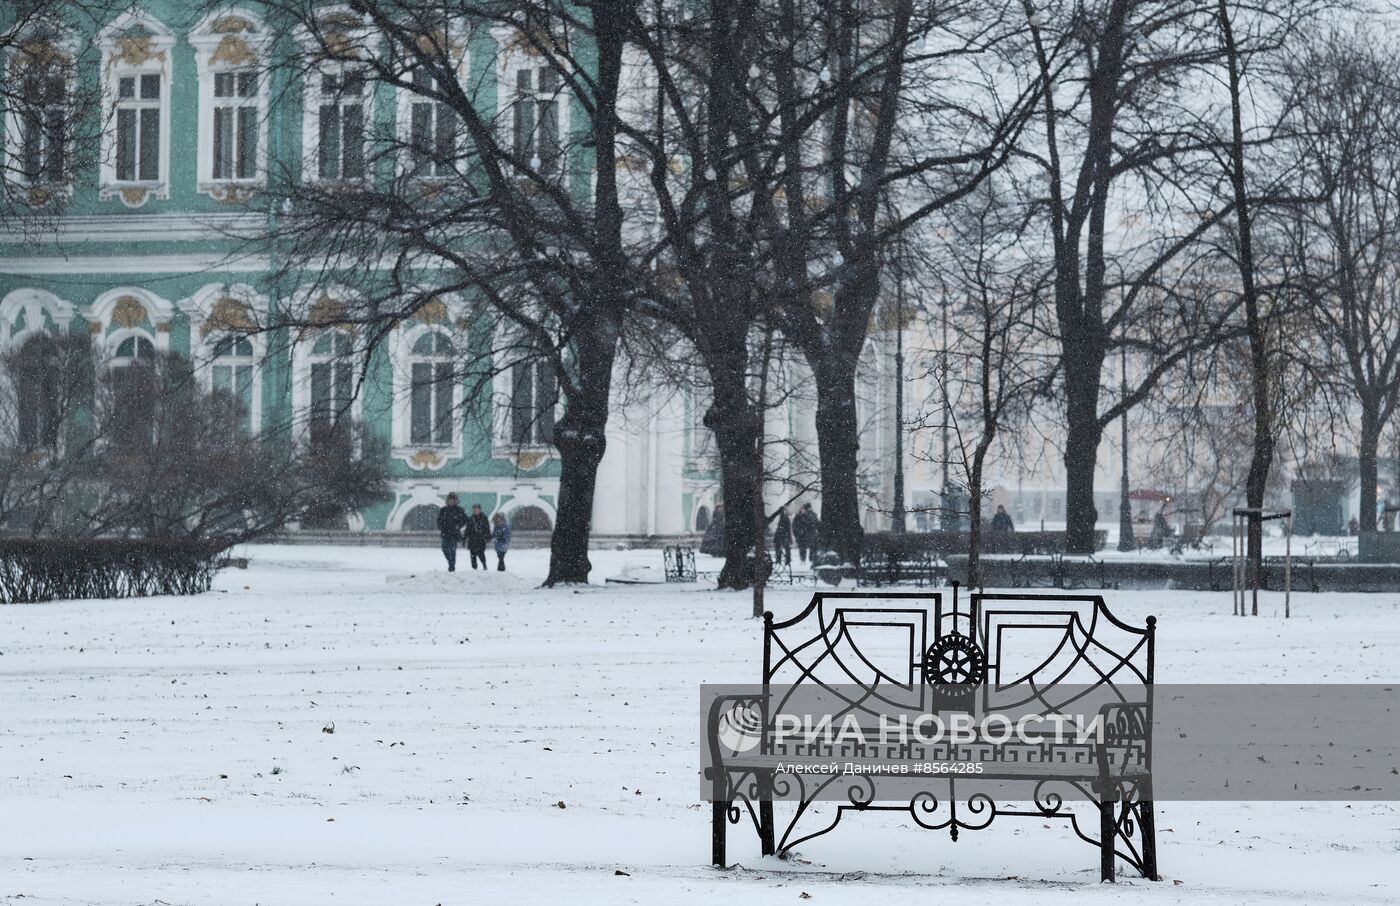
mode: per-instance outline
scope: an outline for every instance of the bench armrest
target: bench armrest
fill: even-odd
[[[711,701],[706,720],[706,743],[709,748],[711,766],[707,771],[707,779],[715,779],[710,772],[721,770],[729,751],[721,742],[721,731],[730,736],[740,733],[746,735],[767,733],[768,695],[761,693],[736,693],[720,695]],[[743,720],[741,725],[734,725],[735,720]]]

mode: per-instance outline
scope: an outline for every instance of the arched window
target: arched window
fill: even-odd
[[[313,343],[310,355],[310,438],[313,449],[350,429],[354,378],[352,354],[353,344],[349,334],[342,330],[329,330],[322,333]]]
[[[57,344],[50,336],[38,334],[26,341],[15,360],[15,385],[18,413],[18,440],[21,448],[27,451],[39,449],[52,449],[57,446],[60,411],[59,386],[60,365]]]
[[[539,507],[531,505],[525,505],[515,509],[510,518],[511,527],[515,531],[548,531],[552,529],[551,520],[547,513]]]
[[[156,394],[155,349],[151,339],[141,335],[131,335],[119,342],[113,356],[111,376],[112,384],[112,439],[116,444],[126,447],[141,447],[151,445],[154,437]]]
[[[453,415],[454,385],[457,379],[457,371],[454,360],[455,350],[449,337],[438,331],[430,331],[419,337],[412,347],[410,365],[411,380],[410,393],[410,443],[417,445],[450,445],[453,441]]]
[[[253,419],[255,396],[254,374],[255,358],[254,348],[251,340],[244,336],[227,336],[217,339],[214,344],[211,370],[212,388],[215,394],[234,407],[236,423],[245,434],[250,434],[254,431]]]
[[[695,517],[695,532],[704,532],[709,528],[711,520],[711,515],[708,507],[703,505],[698,508]]]

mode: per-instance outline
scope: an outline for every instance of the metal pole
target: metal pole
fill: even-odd
[[[1232,615],[1243,616],[1242,579],[1242,569],[1240,547],[1240,537],[1241,515],[1236,511],[1232,515]]]
[[[1286,548],[1285,563],[1285,618],[1290,618],[1291,592],[1291,546],[1292,524],[1291,510],[1285,517]]]
[[[1120,535],[1118,546],[1119,551],[1133,551],[1135,547],[1130,499],[1128,432],[1127,409],[1125,408],[1121,417],[1121,480],[1120,503]],[[1126,369],[1126,345],[1121,350],[1121,390],[1123,401],[1128,397],[1128,387]]]
[[[1258,616],[1259,590],[1262,577],[1263,541],[1263,525],[1262,512],[1251,512],[1249,516],[1250,523],[1248,532],[1252,535],[1255,530],[1254,526],[1257,521],[1257,529],[1260,541],[1257,557],[1250,559],[1248,553],[1249,546],[1246,542],[1246,557],[1251,560],[1249,564],[1251,575],[1251,596],[1252,600],[1251,615]]]
[[[940,311],[942,360],[941,365],[944,400],[944,409],[942,423],[942,504],[940,518],[941,529],[946,530],[959,528],[960,520],[956,517],[950,518],[950,504],[949,469],[950,443],[949,424],[951,405],[949,383],[951,370],[949,366],[948,313],[949,302],[946,285],[942,291],[942,303]]]
[[[901,533],[906,532],[905,478],[903,456],[903,428],[904,418],[903,395],[904,370],[903,333],[904,292],[903,281],[903,243],[902,238],[897,247],[900,256],[896,264],[896,325],[895,378],[894,497],[892,521],[892,532]]]

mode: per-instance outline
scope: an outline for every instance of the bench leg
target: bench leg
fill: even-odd
[[[759,777],[759,814],[761,851],[763,856],[773,855],[775,851],[775,839],[772,794],[772,776],[765,774]]]
[[[1099,803],[1100,821],[1101,863],[1101,882],[1115,882],[1115,856],[1114,843],[1116,835],[1114,816],[1114,803],[1105,790],[1104,799]]]
[[[1154,804],[1150,797],[1138,803],[1139,825],[1142,838],[1142,872],[1144,877],[1150,880],[1160,880],[1157,863]],[[1144,786],[1144,794],[1151,797],[1151,784]]]
[[[712,864],[716,867],[722,868],[726,867],[726,827],[728,816],[729,803],[716,801],[712,805]]]

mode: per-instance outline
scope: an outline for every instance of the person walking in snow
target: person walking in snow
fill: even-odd
[[[709,525],[703,535],[700,547],[700,553],[717,557],[725,557],[724,523],[725,517],[723,504],[717,504],[715,508]]]
[[[511,537],[511,527],[504,514],[498,512],[492,518],[492,537],[494,541],[494,548],[498,558],[497,571],[505,571],[505,557],[510,545]]]
[[[773,537],[775,555],[774,560],[775,565],[791,565],[792,524],[785,507],[780,507],[776,516],[777,520]]]
[[[820,520],[810,503],[804,503],[800,508],[798,514],[793,518],[791,531],[798,548],[800,561],[804,562],[808,561],[809,551],[815,554],[815,547],[820,531]]]
[[[998,505],[997,510],[993,517],[991,524],[991,531],[994,533],[999,533],[1008,535],[1014,533],[1014,525],[1011,518],[1005,509],[1004,505]]]
[[[472,570],[477,569],[479,563],[482,570],[487,570],[486,547],[492,536],[492,530],[490,522],[483,512],[480,504],[473,504],[471,513],[467,518],[465,530],[466,545],[470,553]]]
[[[457,547],[461,542],[462,527],[467,524],[468,518],[465,512],[458,504],[458,496],[454,493],[449,493],[446,498],[446,505],[440,508],[437,517],[437,523],[441,537],[441,548],[448,565],[448,572],[455,571]]]

